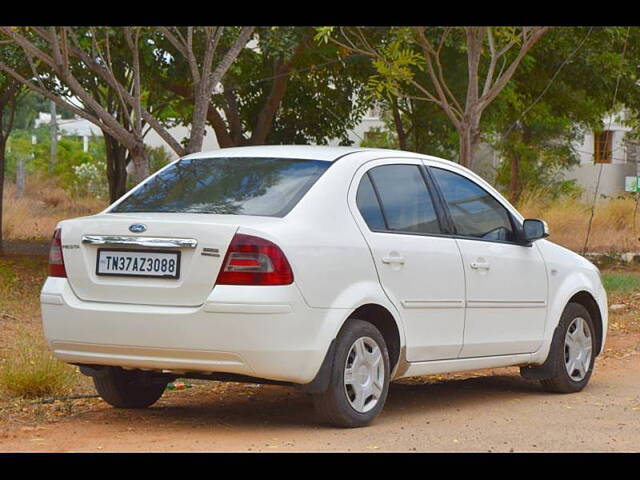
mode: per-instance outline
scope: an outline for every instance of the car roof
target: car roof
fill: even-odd
[[[406,157],[407,156],[418,156],[426,158],[434,158],[420,154],[397,150],[353,147],[331,146],[286,145],[272,146],[255,146],[233,147],[195,153],[189,155],[183,158],[208,158],[231,157],[261,157],[284,158],[292,158],[310,160],[315,160],[334,161],[348,154],[360,152],[369,152],[386,156],[390,154]]]

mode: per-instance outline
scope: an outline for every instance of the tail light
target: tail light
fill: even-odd
[[[228,249],[221,269],[215,284],[232,285],[287,285],[293,283],[293,272],[282,250],[272,242],[259,237],[242,234],[235,234]]]
[[[54,232],[49,253],[49,276],[56,277],[67,277],[62,250],[61,239],[61,229],[57,228]]]

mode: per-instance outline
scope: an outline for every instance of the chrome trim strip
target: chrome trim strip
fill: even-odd
[[[105,245],[120,245],[146,247],[162,247],[185,248],[196,248],[198,243],[196,239],[176,238],[145,237],[141,236],[114,236],[92,235],[82,235],[82,244]]]
[[[509,301],[501,300],[491,301],[467,300],[467,308],[545,308],[547,304],[544,300],[537,301],[533,300],[521,301]]]
[[[401,302],[404,308],[411,309],[440,309],[463,308],[465,307],[465,300],[402,300]]]

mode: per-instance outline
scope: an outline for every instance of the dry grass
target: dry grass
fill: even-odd
[[[42,331],[40,316],[39,293],[47,274],[47,259],[43,257],[15,256],[0,256],[0,344],[0,404],[2,399],[23,398],[32,398],[64,395],[73,391],[86,389],[86,379],[77,372],[77,368],[65,364],[55,359],[47,348]]]
[[[49,240],[57,223],[64,219],[93,214],[101,210],[107,206],[105,202],[92,197],[80,198],[73,198],[51,180],[32,176],[27,179],[25,195],[17,198],[15,185],[9,184],[5,185],[3,208],[3,235],[5,239],[10,240],[22,239],[27,240]]]
[[[76,369],[55,359],[42,340],[42,333],[33,326],[24,327],[15,334],[12,346],[0,361],[0,389],[12,397],[33,398],[64,395],[70,392],[75,382],[76,376]]]
[[[584,246],[591,210],[591,206],[576,198],[566,198],[558,200],[551,200],[543,191],[535,191],[524,194],[517,206],[518,210],[527,218],[541,218],[548,222],[551,234],[550,240],[575,251],[581,252]],[[630,195],[619,198],[599,200],[596,205],[587,251],[592,252],[613,252],[640,251],[640,214],[635,220],[636,225],[634,229],[634,210],[636,206],[636,199]]]

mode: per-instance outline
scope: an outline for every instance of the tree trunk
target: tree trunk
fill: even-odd
[[[50,151],[49,168],[48,170],[50,175],[53,171],[54,167],[57,160],[57,130],[56,105],[54,101],[50,101],[50,111],[51,115],[50,128]]]
[[[514,152],[511,158],[510,178],[509,183],[508,191],[509,201],[514,204],[519,200],[520,195],[521,191],[520,178],[520,155]]]
[[[462,126],[459,132],[459,164],[465,167],[469,168],[471,164],[472,160],[471,137],[470,129],[466,126]]]
[[[109,197],[111,204],[119,199],[127,190],[126,154],[127,152],[125,147],[121,145],[118,141],[105,132],[103,133],[106,149],[107,171],[107,175],[109,190]]]
[[[6,139],[0,131],[0,255],[4,254],[3,243],[3,228],[2,230],[3,222],[3,195],[4,189],[5,167],[5,157]],[[2,119],[0,115],[0,121]]]
[[[408,150],[407,145],[407,135],[404,128],[401,115],[398,107],[394,98],[392,102],[392,112],[400,149],[405,151]]]
[[[149,176],[149,164],[146,152],[144,146],[144,142],[139,142],[134,148],[129,151],[131,159],[133,166],[133,176],[134,180],[138,183],[142,181]]]
[[[472,168],[474,163],[474,158],[479,146],[481,137],[479,125],[480,119],[471,119],[471,121],[462,123],[459,130],[459,138],[460,152],[459,163],[466,168]]]

